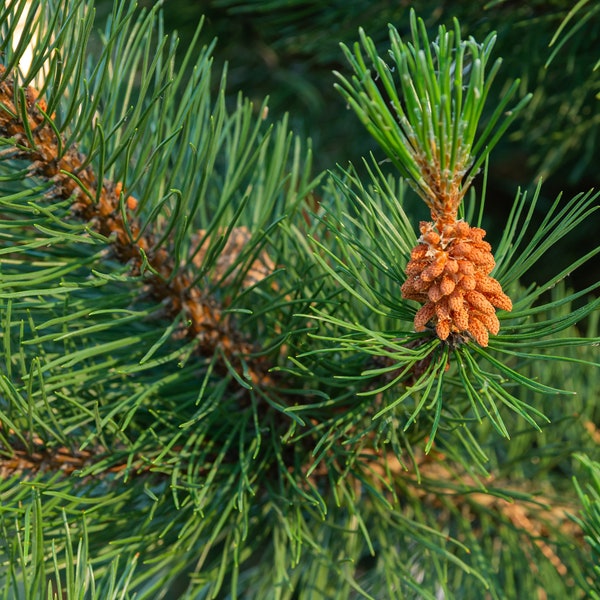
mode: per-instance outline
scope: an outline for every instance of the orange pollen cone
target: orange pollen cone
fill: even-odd
[[[512,300],[503,292],[500,283],[489,275],[495,265],[490,244],[482,240],[486,232],[463,221],[439,224],[441,231],[431,222],[420,222],[421,238],[411,253],[411,257],[406,267],[407,279],[401,289],[403,298],[417,301],[423,304],[415,316],[414,323],[416,331],[423,331],[431,321],[440,340],[446,340],[452,333],[467,334],[483,347],[488,345],[489,334],[497,335],[499,324],[495,309],[512,310]]]

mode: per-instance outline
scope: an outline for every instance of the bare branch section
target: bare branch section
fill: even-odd
[[[212,355],[217,347],[221,347],[235,366],[237,356],[248,354],[253,347],[234,327],[231,319],[224,315],[221,308],[201,289],[192,285],[190,276],[178,271],[169,253],[164,247],[157,248],[155,236],[151,232],[143,231],[134,213],[138,201],[131,196],[124,200],[126,211],[121,211],[122,182],[98,181],[92,168],[86,164],[86,157],[75,147],[66,148],[51,124],[51,117],[46,114],[46,104],[33,87],[23,89],[24,107],[18,106],[19,89],[4,67],[0,65],[0,136],[12,141],[12,146],[4,149],[2,158],[29,161],[31,175],[53,181],[55,198],[72,198],[74,213],[111,241],[114,254],[121,262],[130,264],[133,274],[141,274],[146,260],[152,273],[147,280],[153,296],[165,302],[168,313],[173,317],[183,310],[189,323],[187,335],[198,340],[198,351],[205,355]],[[250,232],[245,227],[235,227],[225,247],[221,263],[216,266],[216,276],[235,261],[250,238]],[[250,267],[242,285],[248,287],[265,278],[274,266],[264,251]],[[255,384],[262,382],[264,369],[251,367],[250,373]],[[195,257],[195,264],[202,261],[203,253]],[[123,212],[127,214],[125,224]]]

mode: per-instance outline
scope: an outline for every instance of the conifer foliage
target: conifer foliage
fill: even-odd
[[[497,99],[489,97],[491,79],[499,75],[499,59],[487,70],[495,38],[463,40],[459,24],[432,32],[411,12],[407,37],[390,25],[390,53],[382,58],[364,31],[354,48],[341,47],[350,71],[338,73],[338,90],[386,156],[366,158],[360,175],[352,165],[313,176],[310,144],[290,133],[286,118],[270,124],[266,102],[258,107],[240,95],[232,107],[225,95],[226,73],[214,78],[209,28],[200,26],[188,50],[179,51],[176,36],[166,35],[159,6],[143,11],[132,2],[116,2],[104,29],[96,37],[93,3],[82,0],[35,2],[10,0],[0,7],[0,488],[0,597],[25,599],[210,598],[409,598],[598,597],[598,428],[598,286],[570,291],[567,276],[600,254],[600,247],[587,251],[547,281],[525,286],[522,281],[559,240],[596,215],[598,196],[591,191],[567,200],[557,197],[541,219],[533,219],[543,188],[518,193],[494,248],[484,239],[485,185],[474,191],[472,181],[485,178],[490,151],[530,98],[511,104],[518,82]],[[411,188],[427,203],[432,221],[415,221]]]
[[[413,44],[404,44],[394,28],[390,53],[397,71],[400,93],[395,88],[391,69],[378,57],[372,40],[363,35],[362,42],[388,97],[388,104],[382,104],[383,96],[367,71],[363,56],[357,46],[355,57],[346,52],[356,73],[362,78],[351,83],[343,79],[349,101],[391,159],[430,208],[433,221],[420,223],[421,237],[406,268],[408,278],[401,288],[403,297],[425,303],[415,316],[415,329],[421,332],[433,318],[438,337],[445,341],[450,336],[468,335],[482,346],[488,346],[488,332],[495,334],[500,330],[494,307],[511,311],[512,302],[495,279],[489,276],[495,265],[490,245],[482,240],[486,231],[457,221],[458,208],[481,164],[499,137],[499,132],[492,136],[494,126],[517,87],[515,82],[493,114],[482,138],[476,141],[477,127],[499,60],[488,76],[485,71],[494,42],[492,34],[480,45],[473,40],[461,41],[458,21],[452,33],[442,29],[431,51],[422,20],[419,29],[413,13],[412,26]],[[526,96],[511,112],[500,131],[504,130],[531,96]],[[360,92],[372,101],[367,104]]]

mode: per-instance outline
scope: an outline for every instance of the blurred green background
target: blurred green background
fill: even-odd
[[[338,43],[354,44],[360,26],[380,45],[382,55],[387,51],[387,23],[391,23],[402,33],[407,31],[409,9],[414,8],[433,32],[440,23],[451,27],[453,17],[459,18],[463,33],[481,41],[491,30],[499,33],[494,56],[504,58],[488,103],[489,109],[506,84],[517,77],[521,79],[520,95],[533,92],[533,100],[492,154],[487,195],[487,235],[492,244],[497,239],[518,187],[530,190],[541,177],[545,183],[538,218],[543,218],[544,210],[560,191],[568,198],[598,185],[600,109],[600,2],[556,0],[429,1],[335,0],[330,2],[290,0],[164,0],[165,32],[177,31],[186,50],[201,18],[206,17],[200,39],[203,45],[218,37],[215,53],[214,84],[216,90],[224,64],[228,65],[227,90],[232,106],[239,91],[259,105],[269,96],[269,119],[276,120],[288,112],[292,129],[303,137],[311,137],[316,170],[326,170],[351,162],[357,166],[370,151],[384,158],[335,89],[333,71],[348,72]],[[594,246],[600,219],[588,220],[576,237],[566,241],[538,269],[539,281]],[[568,284],[579,289],[600,278],[600,266],[573,274]],[[113,1],[102,0],[97,4],[100,22],[110,11]],[[553,38],[566,17],[567,21],[555,42]],[[155,2],[142,0],[140,6],[151,7]]]

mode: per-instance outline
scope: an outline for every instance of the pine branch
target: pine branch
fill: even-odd
[[[347,485],[360,493],[366,472],[375,474],[379,483],[378,493],[394,502],[389,481],[401,487],[404,495],[434,510],[449,510],[450,505],[470,521],[475,521],[482,510],[497,515],[496,518],[511,524],[521,533],[524,542],[534,544],[554,566],[559,574],[566,575],[567,569],[553,548],[550,542],[557,533],[579,544],[583,542],[581,530],[574,525],[568,517],[576,509],[574,504],[561,502],[560,498],[547,496],[538,491],[535,484],[531,487],[525,482],[515,489],[513,481],[488,477],[484,483],[465,472],[460,464],[452,464],[444,454],[419,455],[411,473],[407,473],[405,465],[400,464],[394,453],[385,455],[363,453],[360,468],[348,478]],[[59,448],[48,454],[41,452],[34,454],[15,452],[15,457],[10,461],[3,461],[0,465],[0,472],[4,480],[23,475],[30,477],[41,471],[60,472],[65,476],[82,470],[101,454],[101,449],[95,449],[93,453],[85,451],[73,456],[68,448]],[[118,473],[135,466],[136,461],[139,466],[136,477],[152,477],[150,465],[142,466],[143,460],[137,460],[113,466],[104,473]],[[320,480],[327,480],[327,469],[313,470],[311,487],[321,487]],[[534,572],[537,568],[534,561],[530,566]],[[185,471],[185,465],[181,463],[180,468]],[[156,472],[157,464],[151,470]],[[36,441],[41,445],[43,440]]]
[[[46,106],[43,100],[38,101],[39,93],[32,86],[22,90],[15,87],[13,78],[8,76],[4,67],[0,66],[0,135],[11,140],[14,146],[4,150],[4,159],[23,160],[29,162],[31,175],[49,180],[53,183],[52,195],[58,198],[71,199],[73,214],[91,224],[98,233],[110,241],[113,252],[120,261],[129,265],[133,276],[150,271],[153,275],[145,280],[151,289],[150,294],[161,301],[166,301],[167,311],[166,318],[172,319],[182,311],[191,322],[186,332],[188,336],[198,341],[198,350],[211,357],[217,347],[223,347],[228,356],[249,355],[256,351],[249,341],[245,341],[228,316],[196,286],[192,288],[190,277],[180,272],[166,248],[157,248],[155,235],[142,229],[140,222],[132,213],[139,203],[133,196],[125,197],[122,191],[123,184],[105,180],[99,183],[89,162],[74,145],[66,149],[65,141],[46,112]],[[217,278],[227,270],[227,266],[237,263],[249,236],[248,228],[238,227],[231,231],[221,252],[227,263],[217,265]],[[272,272],[275,266],[265,251],[253,262],[243,281],[242,288],[258,283]],[[256,365],[246,367],[253,385],[265,385],[267,377],[264,366],[258,360]],[[204,240],[193,260],[198,267],[202,264],[210,239],[206,232],[200,231],[197,236]],[[21,107],[12,100],[20,95],[25,100]]]
[[[569,515],[580,528],[594,558],[591,562],[591,567],[583,584],[586,590],[594,600],[600,597],[600,567],[598,561],[600,554],[600,464],[584,454],[578,454],[577,457],[581,464],[592,474],[591,481],[584,491],[578,480],[574,478],[574,483],[581,505],[579,516]]]
[[[564,393],[594,374],[598,300],[578,306],[587,291],[571,293],[561,284],[566,270],[540,286],[523,289],[517,281],[563,236],[595,213],[593,193],[553,206],[538,230],[529,222],[524,195],[519,194],[495,258],[479,261],[515,299],[515,309],[488,326],[489,338],[454,331],[445,338],[433,321],[415,332],[416,307],[400,294],[415,239],[415,223],[404,210],[404,183],[383,173],[377,162],[365,164],[370,181],[351,168],[330,176],[314,205],[315,219],[303,209],[315,182],[303,164],[304,149],[287,134],[287,121],[266,130],[263,113],[240,99],[233,111],[225,110],[224,79],[214,105],[210,101],[208,54],[203,54],[187,85],[173,67],[175,43],[163,37],[160,17],[117,2],[94,62],[84,67],[84,42],[70,16],[53,53],[37,49],[37,65],[47,65],[45,82],[34,85],[36,71],[18,74],[18,57],[8,52],[2,87],[4,140],[0,298],[0,330],[5,361],[0,379],[0,471],[0,591],[8,597],[22,586],[29,600],[54,591],[70,598],[85,592],[93,598],[244,595],[257,598],[315,593],[328,597],[499,597],[515,588],[531,596],[541,585],[564,596],[585,569],[580,535],[561,514],[572,505],[562,483],[574,447],[593,450],[594,401]],[[433,221],[469,219],[477,229],[484,215],[477,194],[463,195],[467,180],[437,178],[440,165],[476,165],[460,154],[455,127],[430,119],[428,135],[445,132],[451,153],[435,154],[444,144],[424,145],[417,166],[430,159]],[[435,69],[425,60],[427,90],[435,95]],[[451,62],[441,61],[442,88],[453,73]],[[579,268],[600,252],[597,248],[572,263]],[[428,290],[449,291],[437,274]],[[587,338],[574,328],[583,318],[590,322]],[[493,146],[496,133],[486,128],[484,138]],[[567,363],[570,380],[555,367]]]

